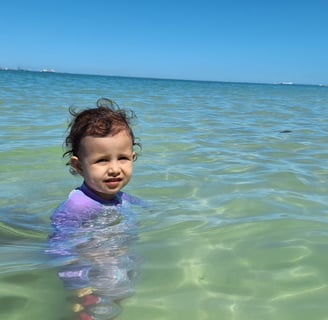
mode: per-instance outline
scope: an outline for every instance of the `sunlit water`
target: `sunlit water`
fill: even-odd
[[[136,208],[138,236],[128,249],[141,259],[140,276],[135,286],[133,295],[121,301],[122,311],[117,318],[121,320],[216,320],[327,319],[328,283],[327,255],[328,243],[328,91],[327,87],[177,81],[44,73],[0,71],[1,144],[0,209],[0,319],[13,320],[32,319],[73,320],[69,295],[57,275],[60,265],[45,254],[48,236],[51,232],[49,217],[56,206],[66,199],[70,190],[80,185],[81,179],[70,175],[61,156],[70,104],[81,108],[94,106],[99,96],[114,99],[121,107],[133,109],[139,118],[134,130],[144,146],[135,166],[134,178],[124,190],[149,202],[150,209]]]

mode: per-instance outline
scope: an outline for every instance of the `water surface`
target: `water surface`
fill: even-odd
[[[113,98],[121,107],[133,109],[139,118],[134,131],[143,144],[142,154],[135,164],[135,175],[125,191],[151,202],[150,210],[137,209],[139,238],[130,249],[142,258],[141,276],[136,285],[136,294],[122,301],[123,312],[116,319],[199,320],[327,319],[328,279],[326,256],[328,245],[328,212],[327,207],[328,181],[328,87],[181,81],[44,73],[0,71],[0,107],[1,113],[0,150],[0,230],[2,245],[0,249],[0,317],[9,320],[32,319],[72,319],[68,294],[56,274],[59,266],[43,254],[50,231],[49,217],[54,208],[65,199],[70,191],[81,183],[81,179],[70,175],[61,156],[70,105],[92,108],[99,97]]]

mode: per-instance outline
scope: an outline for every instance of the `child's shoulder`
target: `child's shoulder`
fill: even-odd
[[[69,195],[67,200],[62,203],[53,213],[53,218],[58,217],[63,217],[71,219],[77,219],[82,218],[89,217],[93,215],[101,209],[101,204],[91,198],[87,196],[79,189],[74,189],[76,190],[71,191]]]

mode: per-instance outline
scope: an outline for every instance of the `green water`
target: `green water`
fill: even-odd
[[[122,312],[116,319],[199,320],[327,319],[328,279],[326,252],[328,248],[328,212],[327,208],[328,180],[328,88],[320,87],[177,81],[1,71],[0,76],[1,143],[0,170],[0,230],[2,245],[0,249],[0,318],[11,320],[30,319],[73,320],[69,295],[56,275],[59,267],[43,254],[50,230],[48,218],[54,209],[81,180],[70,175],[61,157],[68,116],[67,107],[73,104],[82,107],[93,106],[98,97],[112,98],[122,107],[132,108],[139,117],[134,131],[143,144],[142,154],[135,164],[135,175],[125,191],[151,202],[151,209],[137,209],[139,238],[129,249],[142,258],[141,276],[136,285],[134,295],[122,301]]]

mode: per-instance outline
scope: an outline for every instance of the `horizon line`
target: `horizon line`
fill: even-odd
[[[90,76],[116,77],[121,78],[130,78],[143,79],[156,80],[179,81],[202,82],[224,83],[247,84],[272,85],[295,86],[311,86],[328,87],[328,84],[316,83],[317,84],[311,83],[299,83],[290,81],[268,82],[262,82],[240,81],[213,80],[190,79],[176,78],[164,78],[149,76],[143,76],[121,75],[107,74],[87,73],[83,73],[56,71],[52,68],[42,68],[41,70],[21,68],[21,67],[14,68],[0,67],[0,71],[32,72],[39,73],[69,74],[73,75]]]

